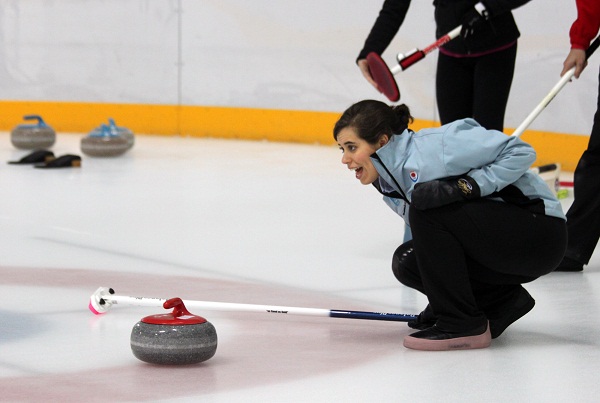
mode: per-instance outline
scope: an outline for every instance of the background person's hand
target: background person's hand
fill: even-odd
[[[485,23],[489,18],[489,14],[483,3],[480,2],[477,4],[463,15],[461,19],[461,24],[462,28],[460,33],[462,37],[465,41],[470,41],[476,31],[478,27]]]
[[[357,63],[360,70],[362,74],[369,83],[378,90],[379,90],[377,83],[374,80],[370,72],[370,71],[367,59],[359,59]]]
[[[562,76],[573,67],[575,67],[574,77],[578,78],[587,65],[586,55],[585,50],[581,49],[571,49],[567,57],[563,63],[563,69],[560,75]]]

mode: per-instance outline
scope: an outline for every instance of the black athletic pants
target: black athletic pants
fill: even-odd
[[[584,264],[588,263],[594,251],[600,237],[600,85],[599,87],[598,102],[588,146],[579,161],[574,174],[574,201],[567,213],[568,244],[566,256]]]
[[[439,53],[436,76],[436,96],[441,123],[446,124],[462,118],[474,118],[479,124],[488,129],[503,130],[505,111],[513,78],[517,49],[517,43],[506,49],[483,56],[459,58],[449,56]]]
[[[422,211],[410,209],[409,215],[413,236],[412,242],[417,265],[405,267],[399,278],[403,284],[420,291],[428,297],[429,303],[438,319],[437,325],[444,330],[458,332],[470,330],[484,324],[487,319],[486,313],[492,312],[518,295],[522,283],[529,282],[552,271],[561,262],[567,242],[566,225],[563,219],[537,214],[511,204],[483,199],[454,203],[445,207]]]

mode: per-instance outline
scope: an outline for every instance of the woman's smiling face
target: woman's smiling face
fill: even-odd
[[[346,165],[349,169],[354,170],[356,178],[364,185],[371,184],[378,179],[379,175],[372,162],[370,157],[374,152],[387,143],[388,138],[385,134],[376,145],[370,144],[358,136],[354,128],[350,127],[345,127],[337,134],[337,142],[343,153],[341,162]]]

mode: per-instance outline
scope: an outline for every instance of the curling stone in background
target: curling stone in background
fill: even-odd
[[[166,301],[162,306],[166,309],[174,308],[172,313],[149,316],[144,318],[133,327],[130,342],[133,355],[143,361],[154,364],[178,365],[195,364],[208,360],[215,354],[217,347],[217,337],[216,330],[212,324],[202,317],[194,315],[188,312],[181,298],[173,298]]]
[[[119,135],[124,137],[128,140],[129,148],[133,147],[134,143],[134,135],[132,131],[126,127],[122,126],[117,126],[113,118],[108,118],[108,126],[110,130],[112,135]],[[102,132],[104,125],[100,125],[93,130],[90,134],[98,134]]]
[[[56,140],[56,134],[53,128],[45,123],[41,116],[37,115],[25,115],[24,120],[37,120],[37,124],[21,124],[15,127],[11,132],[11,142],[16,148],[23,149],[40,149],[52,147]]]
[[[113,118],[109,118],[108,120],[109,122],[109,126],[110,130],[114,133],[119,134],[125,138],[128,142],[129,148],[133,147],[135,139],[132,131],[126,127],[121,126],[117,126]]]
[[[81,139],[81,148],[82,152],[90,156],[106,157],[119,156],[126,152],[130,147],[130,143],[127,138],[115,131],[111,130],[109,125],[104,124],[95,129],[85,137]]]

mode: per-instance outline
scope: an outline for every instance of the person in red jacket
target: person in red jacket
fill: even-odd
[[[582,271],[584,265],[588,264],[600,237],[600,87],[598,102],[588,146],[579,161],[574,174],[574,201],[567,213],[568,243],[564,258],[555,271]],[[571,45],[571,49],[563,64],[561,76],[575,66],[574,77],[578,78],[587,65],[585,52],[593,39],[597,36],[600,30],[600,0],[576,0],[577,18],[572,25],[569,33]]]

